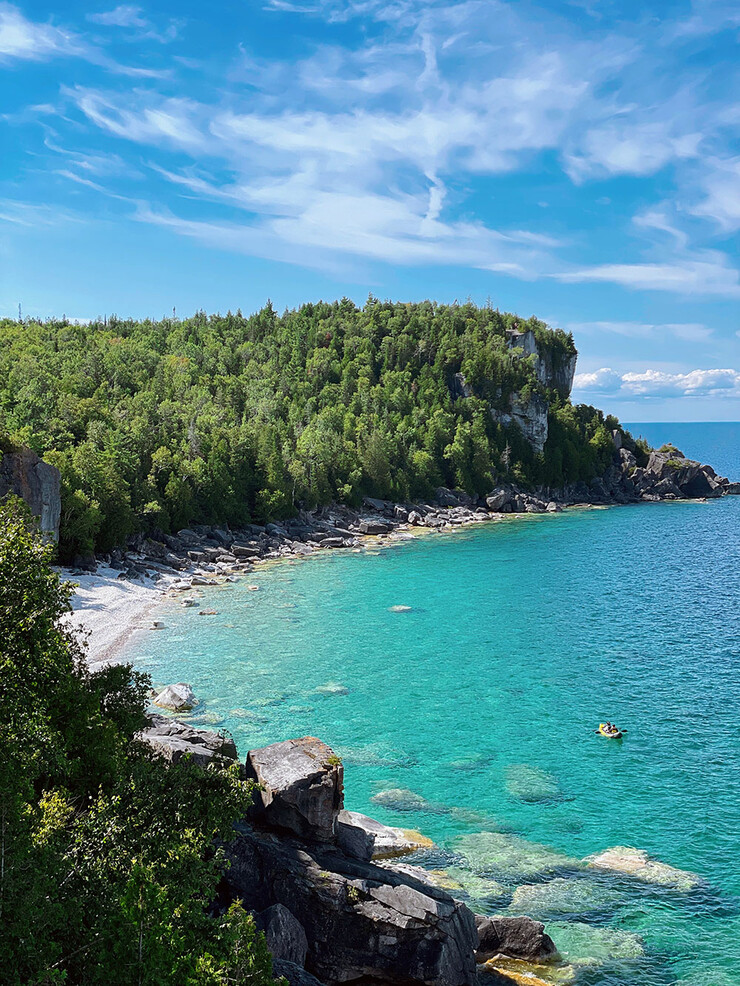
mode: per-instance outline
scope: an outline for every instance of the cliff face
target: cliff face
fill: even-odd
[[[61,510],[60,490],[61,476],[57,468],[45,462],[30,450],[26,449],[21,451],[4,454],[0,460],[0,498],[11,493],[23,499],[39,522],[42,531],[58,541]]]
[[[534,330],[519,331],[514,329],[506,331],[507,346],[521,358],[536,356],[535,368],[536,380],[544,388],[557,391],[564,399],[570,396],[575,375],[577,354],[565,354],[551,347],[539,345]],[[491,407],[490,412],[494,421],[505,426],[516,424],[537,454],[543,452],[548,436],[548,401],[542,394],[535,392],[526,398],[515,392],[509,396],[508,407],[503,409]],[[474,392],[462,373],[456,373],[449,388],[454,400],[472,397]]]

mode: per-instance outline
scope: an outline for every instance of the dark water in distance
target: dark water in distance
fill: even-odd
[[[174,605],[164,612],[165,630],[136,636],[126,655],[160,682],[189,681],[204,704],[191,716],[195,725],[230,728],[241,751],[294,736],[319,735],[345,759],[346,805],[395,825],[420,829],[440,847],[420,862],[445,871],[479,912],[528,913],[543,920],[571,967],[560,980],[589,986],[739,986],[740,976],[740,496],[704,503],[661,503],[512,519],[447,534],[430,534],[382,551],[338,552],[254,570],[245,583],[204,591],[201,604],[219,611],[210,618]],[[642,432],[654,445],[670,439],[683,450],[737,479],[737,425],[645,425]],[[634,846],[687,873],[672,886],[598,873],[580,861],[613,846]],[[596,737],[592,729],[607,717],[629,729],[622,742]],[[411,607],[410,612],[390,612],[398,604]]]

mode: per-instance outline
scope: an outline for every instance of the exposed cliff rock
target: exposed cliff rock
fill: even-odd
[[[250,751],[246,764],[247,776],[261,786],[255,793],[255,804],[251,816],[259,822],[307,838],[329,841],[334,841],[336,819],[343,806],[343,771],[341,762],[327,745],[314,737],[302,737]]]
[[[30,509],[33,515],[39,519],[40,529],[58,541],[61,512],[61,498],[60,494],[61,474],[57,468],[45,462],[31,450],[27,449],[3,454],[0,460],[0,498],[10,493],[22,498]]]
[[[562,354],[549,347],[539,347],[534,330],[528,329],[522,332],[517,330],[508,330],[506,336],[509,347],[513,349],[521,349],[524,356],[537,355],[536,367],[537,380],[548,389],[555,389],[564,397],[568,397],[572,389],[577,363],[577,354]]]
[[[503,411],[491,408],[490,414],[496,422],[505,426],[514,424],[518,427],[537,453],[542,453],[548,436],[548,417],[549,405],[546,399],[538,393],[534,393],[525,398],[518,394],[513,394],[510,399],[508,410]]]
[[[249,909],[260,911],[277,903],[285,904],[305,930],[308,943],[306,968],[324,983],[331,984],[366,978],[377,981],[433,984],[437,986],[465,986],[474,982],[477,938],[472,912],[445,892],[410,876],[394,872],[370,862],[350,859],[334,847],[320,848],[299,841],[245,828],[227,848],[230,864],[226,878],[232,897],[241,899]]]

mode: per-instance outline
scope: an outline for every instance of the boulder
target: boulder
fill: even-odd
[[[259,557],[261,553],[261,549],[255,546],[237,544],[233,544],[231,548],[231,553],[238,558],[250,558]]]
[[[493,490],[491,494],[486,497],[486,503],[489,510],[493,512],[501,512],[505,506],[511,502],[511,492],[502,488],[498,488]]]
[[[490,917],[475,915],[475,923],[478,936],[478,945],[475,958],[480,962],[486,961],[498,955],[538,962],[551,961],[557,957],[558,951],[552,939],[544,931],[544,925],[527,917]]]
[[[155,705],[174,711],[185,711],[191,709],[198,703],[190,684],[181,682],[166,686],[153,700]]]
[[[171,718],[156,714],[149,715],[150,726],[139,734],[138,738],[146,743],[171,763],[176,763],[188,754],[198,764],[205,767],[216,759],[234,761],[238,757],[234,740],[216,732],[194,728]]]
[[[363,497],[363,503],[372,510],[374,510],[380,513],[384,512],[390,505],[387,501],[367,496]]]
[[[258,911],[277,903],[285,904],[304,928],[308,942],[306,969],[328,985],[356,980],[436,986],[471,986],[475,981],[474,950],[478,943],[473,915],[465,905],[453,899],[449,893],[409,875],[350,858],[335,849],[302,843],[288,837],[278,840],[245,826],[239,836],[225,848],[230,865],[224,879],[232,899],[241,899],[247,908]]]
[[[700,883],[700,879],[696,874],[678,869],[651,858],[646,851],[630,847],[617,846],[591,856],[584,860],[592,867],[628,875],[645,882],[673,888],[684,891],[692,889]]]
[[[258,927],[264,933],[267,946],[274,959],[283,960],[294,963],[301,967],[305,964],[308,944],[305,931],[300,923],[285,905],[277,903],[258,914],[257,923]]]
[[[331,842],[335,837],[335,823],[337,814],[343,807],[343,770],[341,761],[326,744],[314,737],[304,737],[275,744],[248,752],[246,764],[246,775],[259,784],[251,814],[260,824],[292,832],[304,838]]]
[[[337,844],[348,855],[365,861],[375,858],[393,857],[409,853],[421,848],[429,848],[434,844],[422,834],[413,831],[387,826],[361,813],[345,810],[341,810],[338,815],[336,825]]]
[[[359,520],[358,528],[361,534],[372,535],[386,534],[392,532],[393,526],[390,522],[377,519],[366,519]]]
[[[414,526],[421,524],[423,519],[421,514],[415,510],[411,510],[408,515],[408,523]]]

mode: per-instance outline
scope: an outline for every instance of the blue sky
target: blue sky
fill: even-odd
[[[740,282],[737,233],[740,228],[740,8],[735,0],[502,2],[494,0],[241,0],[118,5],[68,2],[55,8],[40,2],[0,3],[0,127],[0,313],[68,317],[185,315],[196,311],[255,310],[269,297],[280,308],[323,297],[465,300],[492,304],[574,331],[580,355],[575,397],[634,420],[740,420]]]

